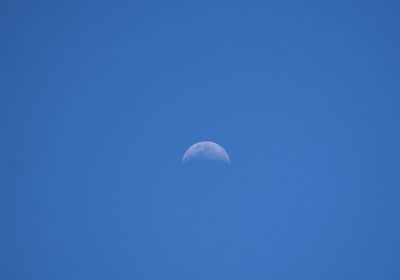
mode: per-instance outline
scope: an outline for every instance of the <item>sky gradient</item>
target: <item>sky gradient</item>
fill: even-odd
[[[339,1],[27,1],[1,1],[0,6],[0,171],[0,279],[75,279],[231,279],[359,279],[400,280],[400,148],[400,55],[400,5],[398,1]],[[183,166],[182,157],[187,148],[199,141],[213,141],[225,148],[231,159],[230,166],[208,161]]]

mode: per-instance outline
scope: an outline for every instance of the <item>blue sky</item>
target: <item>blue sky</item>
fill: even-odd
[[[0,6],[0,132],[0,222],[0,279],[250,279],[400,279],[400,226],[399,123],[400,7],[397,1],[144,1],[1,1]],[[181,159],[186,149],[197,141],[213,141],[224,147],[232,160],[230,166],[207,162],[182,166]]]

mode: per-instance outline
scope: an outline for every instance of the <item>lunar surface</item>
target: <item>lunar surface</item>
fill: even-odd
[[[195,144],[188,148],[183,157],[182,162],[185,163],[190,161],[199,160],[205,160],[218,161],[228,163],[230,163],[230,159],[229,156],[223,147],[213,142],[207,141],[203,141]]]

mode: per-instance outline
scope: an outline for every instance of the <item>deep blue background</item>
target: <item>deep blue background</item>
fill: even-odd
[[[20,1],[2,0],[0,7],[0,279],[315,279],[400,279],[400,148],[399,122],[400,118],[400,6],[398,1],[115,1]],[[232,164],[228,166],[213,163],[181,164],[181,156],[190,145],[201,140],[216,141],[230,153]]]

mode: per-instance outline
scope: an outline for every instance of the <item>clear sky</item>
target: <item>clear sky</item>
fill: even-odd
[[[83,279],[200,279],[352,279],[400,280],[400,131],[400,6],[399,1],[25,1],[1,0],[0,6],[0,279],[78,280]],[[182,157],[187,147],[199,141],[214,141],[229,153],[231,165],[203,162],[182,166]]]

